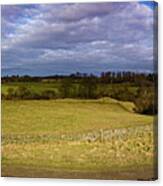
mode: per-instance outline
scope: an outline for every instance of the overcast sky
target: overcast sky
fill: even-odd
[[[156,5],[153,3],[141,3],[137,2],[123,3],[117,3],[108,3],[60,4],[17,5],[3,5],[1,11],[2,39],[2,75],[20,74],[39,75],[67,74],[79,72],[99,74],[103,71],[119,71],[123,70],[140,71],[144,71],[148,72],[153,70],[153,27],[154,23],[153,14]]]

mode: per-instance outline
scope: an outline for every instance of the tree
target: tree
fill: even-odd
[[[79,87],[79,91],[78,89],[79,93],[79,96],[80,98],[91,99],[97,98],[97,83],[95,78],[91,77],[86,77],[88,78],[82,78],[84,79],[80,82]]]
[[[61,81],[59,89],[60,97],[65,98],[71,97],[71,93],[72,85],[71,79],[67,78],[65,78]]]

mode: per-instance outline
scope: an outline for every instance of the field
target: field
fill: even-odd
[[[108,98],[101,98],[103,99],[91,100],[63,99],[51,100],[2,100],[2,176],[37,177],[81,178],[110,179],[126,179],[151,180],[157,178],[155,167],[156,148],[154,144],[154,117],[150,116],[137,114],[133,112],[134,105],[130,102],[123,102]]]
[[[2,85],[2,93],[6,94],[8,88],[11,88],[15,89],[19,87],[20,86],[24,86],[35,92],[39,92],[38,93],[45,90],[54,90],[54,91],[58,89],[59,85],[60,84],[56,82],[48,83],[50,82],[45,83],[47,82],[12,82],[10,83],[6,83]]]
[[[19,87],[23,86],[24,87],[28,88],[31,91],[36,93],[40,93],[44,91],[49,90],[53,91],[57,93],[59,92],[59,88],[63,80],[54,80],[50,82],[43,81],[37,82],[6,82],[2,84],[2,86],[1,90],[3,94],[7,94],[7,92],[9,88],[13,88],[15,90]],[[103,84],[99,83],[97,87],[98,91],[100,89],[107,91],[105,92],[111,92],[113,88],[114,89],[118,89],[122,88],[122,83],[110,84]],[[129,83],[123,83],[123,86],[128,88],[133,94],[135,94],[138,88],[136,85]],[[79,86],[80,82],[73,82],[73,88],[75,88]]]

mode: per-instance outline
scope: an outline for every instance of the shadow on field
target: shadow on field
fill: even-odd
[[[138,169],[140,170],[125,170],[115,171],[117,172],[110,170],[112,171],[100,172],[91,172],[83,171],[71,170],[73,171],[67,170],[52,170],[36,168],[31,168],[25,167],[15,166],[11,165],[13,166],[3,166],[2,169],[2,177],[19,177],[24,178],[22,177],[33,178],[54,178],[73,179],[92,179],[111,180],[136,180],[153,181],[158,179],[158,178],[154,170],[153,171],[150,167],[142,168]]]

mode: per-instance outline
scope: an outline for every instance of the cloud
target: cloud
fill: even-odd
[[[96,73],[107,70],[153,70],[153,36],[154,38],[153,27],[154,21],[152,8],[143,4],[133,2],[129,3],[84,3],[72,4],[24,5],[2,5],[2,64],[3,72],[14,69],[14,74],[17,68],[18,72],[38,75],[52,73],[71,73],[76,71],[76,70],[85,72]]]

